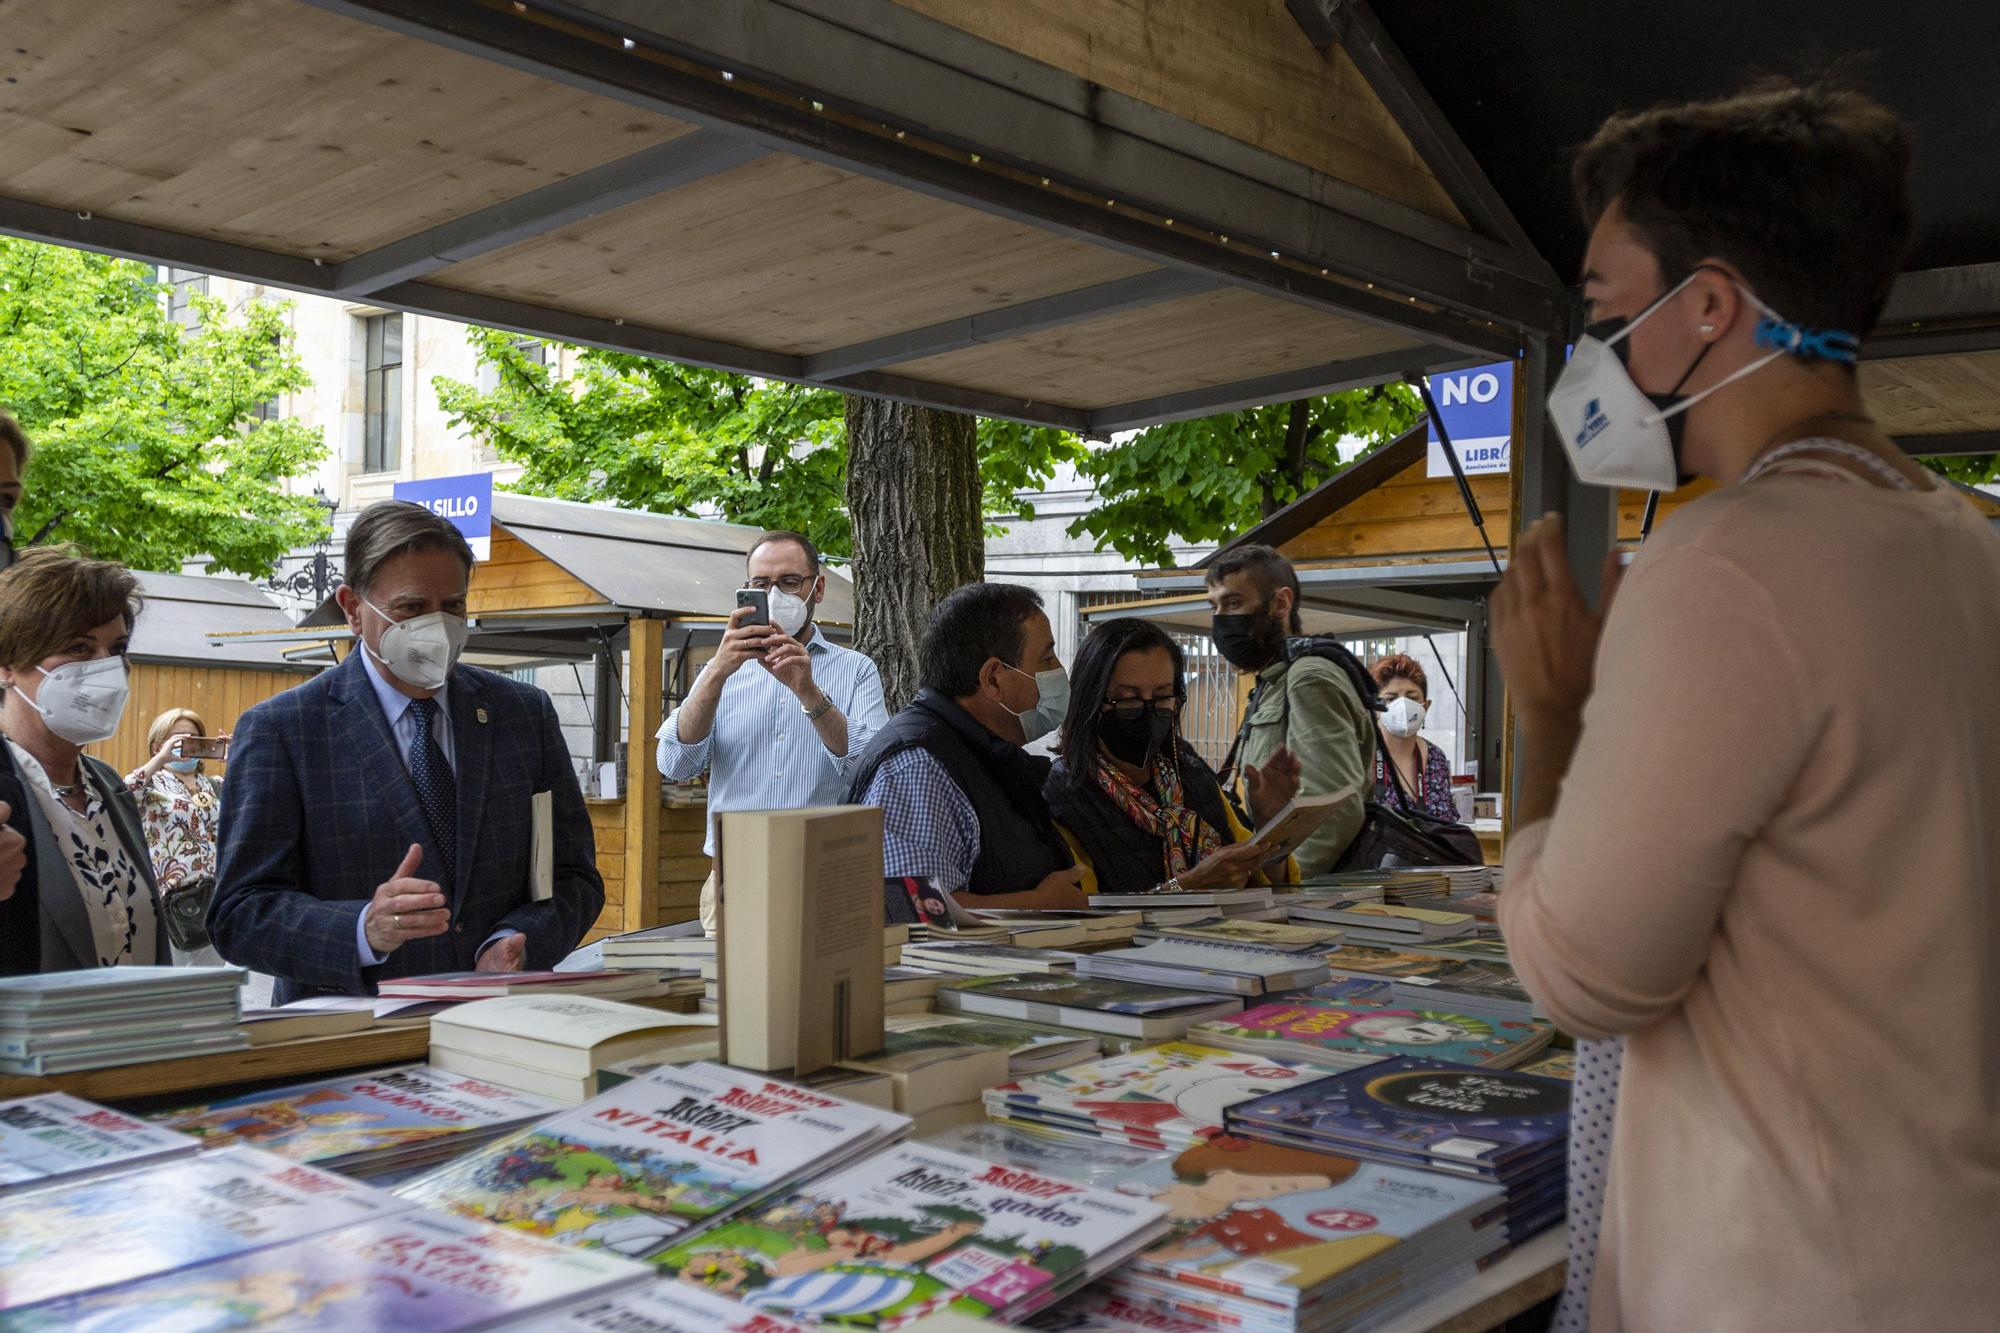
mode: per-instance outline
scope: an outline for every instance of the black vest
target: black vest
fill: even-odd
[[[1133,821],[1090,775],[1081,787],[1072,786],[1064,760],[1058,760],[1043,791],[1054,819],[1076,839],[1091,862],[1099,894],[1150,893],[1167,878],[1165,841]],[[1191,748],[1181,744],[1179,761],[1184,798],[1201,820],[1221,835],[1225,846],[1233,841],[1225,800],[1217,777]]]
[[[874,736],[851,776],[845,800],[862,805],[875,774],[889,757],[915,747],[931,755],[970,801],[979,821],[980,852],[967,881],[968,892],[996,894],[1032,891],[1048,875],[1072,865],[1072,856],[1053,824],[1041,794],[1050,766],[1047,760],[994,735],[955,702],[926,688]]]

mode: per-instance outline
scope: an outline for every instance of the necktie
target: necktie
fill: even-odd
[[[448,897],[452,892],[456,877],[456,788],[454,775],[434,734],[434,725],[438,710],[434,699],[415,699],[409,707],[416,724],[416,736],[410,752],[410,770],[423,812],[432,835],[432,842],[444,864],[447,882],[442,886]]]

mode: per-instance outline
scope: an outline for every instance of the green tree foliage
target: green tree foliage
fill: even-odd
[[[1954,457],[1926,457],[1918,461],[1943,476],[1967,485],[1985,485],[2000,481],[2000,454],[1990,455]]]
[[[842,396],[833,391],[747,377],[597,349],[578,349],[568,375],[527,356],[516,334],[475,329],[471,335],[480,363],[495,370],[497,383],[491,389],[438,377],[439,402],[452,421],[526,469],[517,488],[529,493],[666,513],[693,514],[711,506],[731,522],[808,532],[829,555],[845,559],[853,549],[844,495],[847,455]],[[1063,432],[994,421],[981,421],[981,475],[989,514],[1017,512],[1013,493],[1042,485],[1061,461],[1082,456],[1081,444]]]
[[[319,431],[291,420],[257,421],[259,404],[310,383],[292,347],[284,303],[251,303],[234,312],[208,296],[194,298],[195,326],[189,330],[170,318],[154,269],[139,263],[16,239],[0,238],[0,403],[16,415],[35,444],[15,529],[17,542],[74,541],[94,555],[148,570],[176,570],[185,558],[206,553],[218,570],[267,575],[287,549],[316,540],[325,531],[326,513],[313,499],[285,494],[282,483],[305,472],[325,453]]]
[[[1362,439],[1365,453],[1395,438],[1421,420],[1422,410],[1412,389],[1395,385],[1267,406],[1220,416],[1154,426],[1088,455],[1081,472],[1095,484],[1102,503],[1070,525],[1070,535],[1088,535],[1127,558],[1157,568],[1173,564],[1170,542],[1176,537],[1191,543],[1226,542],[1318,485],[1343,467],[1338,447],[1345,438]]]

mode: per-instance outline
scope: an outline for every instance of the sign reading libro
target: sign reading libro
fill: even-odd
[[[1427,378],[1441,417],[1468,475],[1505,474],[1510,469],[1513,398],[1513,362],[1503,362],[1433,375]],[[1429,431],[1427,477],[1446,478],[1452,473],[1433,424]]]
[[[393,498],[416,503],[449,520],[469,542],[476,560],[487,560],[491,553],[491,518],[493,490],[491,473],[479,473],[438,479],[396,482],[393,488]]]

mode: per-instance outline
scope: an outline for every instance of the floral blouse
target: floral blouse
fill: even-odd
[[[216,843],[219,818],[219,794],[206,776],[199,772],[183,776],[162,768],[147,779],[140,770],[126,776],[125,784],[139,802],[145,833],[160,892],[164,894],[187,880],[213,877],[216,872]]]
[[[52,783],[37,760],[12,740],[8,742],[15,763],[32,791],[53,834],[66,855],[91,925],[94,949],[100,966],[156,964],[157,922],[154,900],[144,875],[111,822],[103,795],[79,772],[87,802],[83,811],[76,811],[55,793]]]
[[[1439,746],[1421,742],[1426,758],[1417,776],[1414,808],[1434,818],[1455,823],[1459,821],[1459,813],[1453,797],[1449,762]],[[1375,759],[1376,800],[1393,809],[1410,810],[1413,804],[1404,799],[1402,785],[1385,768],[1383,756],[1378,749]]]

